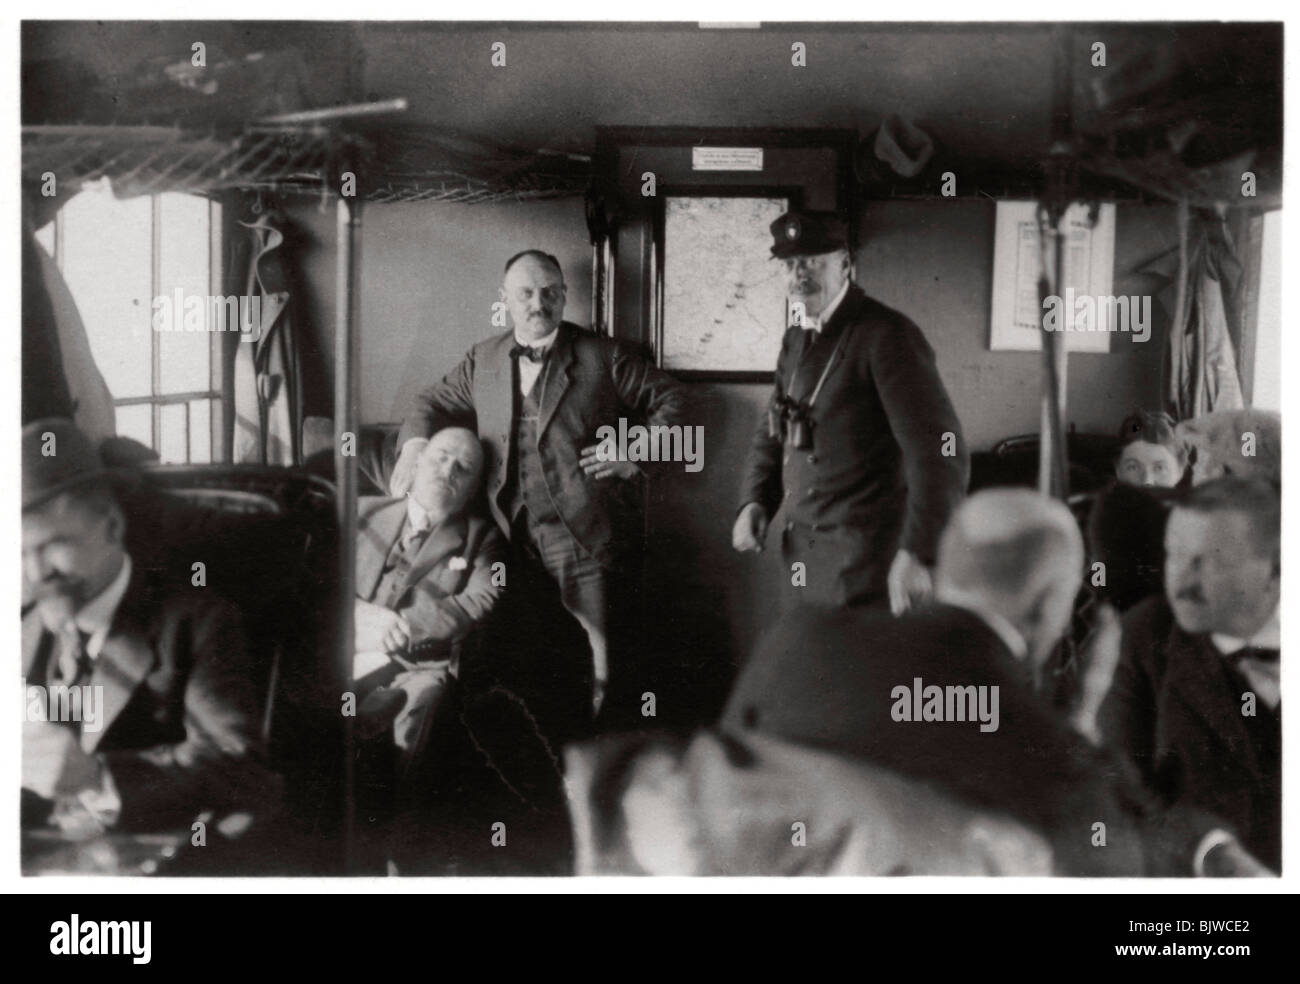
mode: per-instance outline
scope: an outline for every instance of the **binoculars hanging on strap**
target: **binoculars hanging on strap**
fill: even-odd
[[[788,442],[794,449],[805,450],[813,446],[812,436],[814,423],[809,405],[780,396],[768,410],[768,422],[769,436],[784,443]]]

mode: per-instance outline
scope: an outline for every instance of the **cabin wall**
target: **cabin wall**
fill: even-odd
[[[540,247],[561,257],[570,286],[567,317],[582,324],[590,322],[591,258],[580,201],[565,200],[543,203],[487,205],[384,205],[367,207],[362,226],[361,419],[368,423],[399,419],[421,387],[451,369],[475,341],[492,333],[491,311],[504,259],[521,248]],[[697,474],[682,473],[653,487],[646,507],[650,549],[644,598],[658,648],[688,662],[700,686],[682,699],[709,704],[720,698],[732,668],[775,615],[781,562],[774,545],[758,557],[733,553],[729,539],[746,448],[769,391],[763,384],[692,383],[692,420],[704,427],[705,468]],[[988,351],[994,208],[992,202],[965,199],[874,202],[865,206],[860,226],[857,280],[870,294],[908,314],[926,333],[972,450],[986,450],[1000,439],[1038,429],[1039,355]],[[1145,345],[1116,336],[1110,353],[1071,356],[1068,421],[1082,431],[1111,432],[1130,406],[1158,407],[1160,362],[1164,333],[1157,309],[1157,330]],[[334,216],[311,206],[292,211],[304,235],[305,316],[323,351],[331,353],[334,297]],[[1120,206],[1117,230],[1115,293],[1142,293],[1152,286],[1131,271],[1175,244],[1173,211],[1165,207]]]
[[[540,248],[557,256],[564,266],[568,290],[566,318],[582,324],[590,323],[592,255],[580,201],[571,199],[552,202],[466,205],[392,204],[366,206],[362,213],[360,339],[360,419],[364,424],[400,420],[421,390],[454,367],[475,342],[502,330],[490,323],[506,258],[523,249]],[[302,301],[310,332],[332,369],[336,271],[335,211],[331,205],[324,214],[314,205],[288,209],[301,241],[300,268],[309,286]],[[332,406],[332,396],[322,406]]]

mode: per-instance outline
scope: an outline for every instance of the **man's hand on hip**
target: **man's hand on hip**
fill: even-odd
[[[743,507],[733,526],[733,548],[740,552],[761,551],[767,531],[769,520],[765,510],[759,503],[751,502]]]
[[[622,460],[610,460],[600,456],[601,444],[583,449],[580,454],[579,464],[586,474],[597,479],[615,478],[626,479],[630,478],[641,473],[634,462]]]

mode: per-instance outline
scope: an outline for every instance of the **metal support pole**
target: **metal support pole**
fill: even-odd
[[[1064,421],[1066,413],[1066,385],[1068,366],[1068,355],[1062,322],[1056,326],[1058,330],[1042,332],[1042,368],[1039,485],[1040,492],[1063,500],[1068,496],[1068,457],[1065,445]],[[1064,254],[1061,226],[1063,215],[1059,209],[1049,207],[1040,211],[1039,230],[1043,265],[1039,280],[1040,316],[1045,317],[1048,311],[1047,297],[1062,297]],[[1072,315],[1061,309],[1058,302],[1057,314],[1065,320]]]
[[[349,693],[353,692],[353,662],[356,532],[356,508],[358,485],[356,456],[359,404],[359,281],[361,206],[359,199],[340,196],[337,200],[336,332],[335,337],[335,440],[334,455],[338,528],[338,658],[343,661],[341,676]],[[343,828],[345,869],[351,874],[354,869],[355,826],[354,717],[344,716],[344,807]]]
[[[1055,64],[1053,88],[1052,142],[1046,165],[1046,189],[1038,209],[1041,265],[1039,281],[1040,320],[1048,314],[1047,297],[1052,296],[1061,299],[1064,293],[1064,240],[1061,227],[1068,207],[1076,197],[1077,187],[1076,155],[1072,137],[1073,39],[1069,26],[1061,25],[1053,29]],[[1068,364],[1064,332],[1074,313],[1062,310],[1059,300],[1055,312],[1060,320],[1055,331],[1042,331],[1042,367],[1039,481],[1039,491],[1063,500],[1068,497],[1068,456],[1065,444],[1066,388]]]

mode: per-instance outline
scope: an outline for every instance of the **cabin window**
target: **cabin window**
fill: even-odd
[[[220,205],[202,197],[176,192],[119,200],[106,186],[87,188],[71,199],[36,237],[57,261],[85,327],[93,357],[114,399],[117,433],[148,445],[167,463],[207,463],[220,458],[221,380],[220,305],[214,304],[212,285],[220,281]]]

